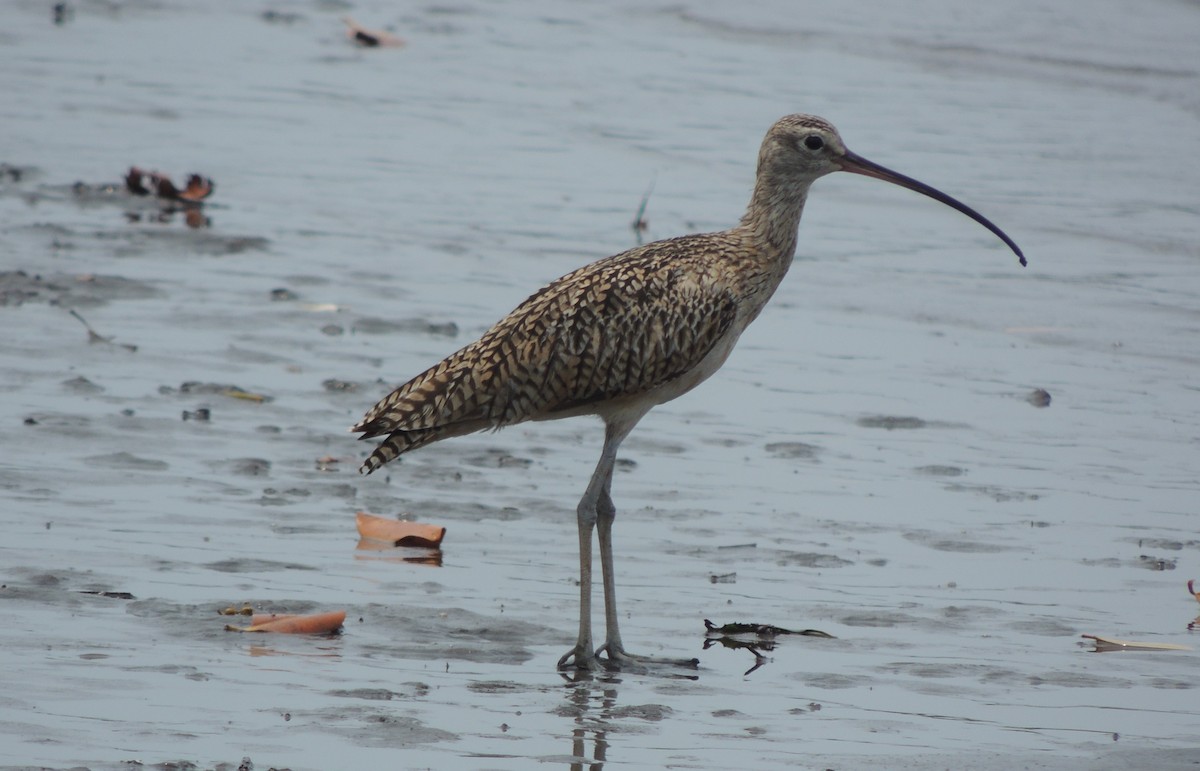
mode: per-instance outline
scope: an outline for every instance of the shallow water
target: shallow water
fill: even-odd
[[[1095,2],[1088,17],[1034,2],[813,5],[458,3],[396,11],[389,3],[276,2],[272,18],[242,3],[80,2],[61,26],[41,2],[10,3],[0,41],[0,299],[6,333],[0,341],[0,601],[0,765],[108,768],[127,762],[266,767],[677,768],[1193,767],[1200,759],[1195,651],[1093,654],[1081,633],[1195,646],[1185,580],[1200,576],[1197,492],[1200,216],[1195,2]],[[720,374],[694,392],[651,413],[625,445],[618,480],[617,570],[625,639],[633,650],[700,657],[700,670],[565,680],[553,668],[576,630],[574,506],[598,455],[601,426],[586,419],[518,427],[433,445],[364,480],[353,471],[368,448],[344,432],[382,393],[474,337],[544,281],[637,242],[629,223],[648,188],[648,239],[727,227],[742,213],[762,132],[776,117],[799,110],[830,117],[856,152],[946,190],[990,216],[1026,249],[1027,269],[975,223],[911,193],[845,174],[819,182],[807,208],[796,266]],[[268,610],[348,609],[341,637],[307,638],[229,634],[216,610],[246,602]],[[216,180],[203,228],[119,188],[132,165]],[[439,566],[419,550],[359,551],[353,513],[411,514],[449,528]],[[704,618],[823,630],[837,638],[781,637],[757,670],[751,651],[704,646]],[[408,39],[402,49],[355,49],[338,20],[345,14]],[[229,385],[270,398],[260,402],[226,396]],[[70,308],[111,342],[93,342]]]

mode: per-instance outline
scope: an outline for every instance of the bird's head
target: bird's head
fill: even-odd
[[[848,152],[836,128],[822,118],[796,113],[780,119],[771,128],[764,139],[759,155],[758,168],[759,175],[768,174],[782,181],[794,182],[806,186],[822,176],[842,169],[838,161]]]
[[[843,171],[875,178],[918,192],[953,208],[973,219],[1002,239],[1018,256],[1022,265],[1027,263],[1020,249],[1004,232],[972,208],[926,184],[874,163],[849,150],[833,125],[820,117],[803,114],[793,114],[781,118],[769,130],[761,146],[758,163],[758,176],[781,188],[791,188],[802,196],[816,179],[834,172]]]

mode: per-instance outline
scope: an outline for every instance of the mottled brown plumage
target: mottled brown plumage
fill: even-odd
[[[558,664],[594,669],[601,651],[613,667],[635,659],[624,651],[618,630],[611,553],[611,526],[615,512],[609,491],[617,447],[646,411],[695,387],[719,368],[748,324],[756,318],[785,275],[794,257],[798,225],[810,185],[819,177],[838,170],[851,171],[909,187],[964,212],[996,233],[1020,255],[1015,243],[979,214],[936,190],[869,162],[848,151],[833,126],[815,116],[790,115],[777,122],[763,139],[751,202],[741,222],[731,230],[659,241],[589,264],[543,287],[475,341],[391,392],[351,429],[366,438],[386,437],[361,466],[367,474],[402,454],[437,440],[528,421],[594,414],[606,421],[606,437],[601,459],[577,511],[580,533],[581,589],[580,633],[575,647]],[[593,525],[598,528],[605,589],[606,643],[593,653],[590,626],[591,542]]]
[[[755,289],[752,273],[731,269],[740,264],[738,239],[717,233],[712,236],[692,236],[654,243],[586,266],[541,289],[477,340],[392,392],[353,429],[368,437],[389,435],[363,466],[368,472],[401,453],[442,438],[532,420],[541,420],[602,411],[607,403],[651,392],[689,373],[735,325],[739,312]]]

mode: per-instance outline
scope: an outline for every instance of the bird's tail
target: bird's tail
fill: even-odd
[[[463,388],[463,370],[453,365],[454,356],[397,388],[377,403],[350,431],[362,434],[360,440],[383,436],[384,440],[360,467],[360,473],[368,474],[402,454],[443,438],[469,433],[482,427],[470,398],[469,390]]]
[[[360,474],[368,475],[383,465],[393,460],[400,455],[410,450],[415,449],[443,437],[446,433],[438,429],[420,429],[408,431],[395,431],[388,435],[384,441],[380,443],[359,468]],[[371,438],[364,435],[363,439]]]

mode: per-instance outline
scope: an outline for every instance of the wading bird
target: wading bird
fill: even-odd
[[[839,170],[869,176],[913,190],[961,211],[997,235],[1026,263],[1020,249],[1003,231],[971,208],[932,187],[871,162],[848,150],[834,127],[820,117],[798,114],[782,118],[769,129],[759,151],[756,180],[749,206],[738,225],[726,231],[661,240],[588,264],[538,290],[478,339],[383,397],[352,430],[364,438],[385,437],[359,469],[366,475],[404,453],[438,440],[529,421],[596,415],[605,422],[605,437],[598,464],[577,507],[580,565],[580,621],[576,645],[558,661],[559,668],[593,669],[663,661],[626,652],[619,632],[612,550],[612,528],[616,512],[610,488],[618,447],[649,409],[686,393],[713,374],[727,358],[742,332],[758,316],[793,263],[798,226],[810,186],[819,178]],[[598,536],[605,605],[606,637],[599,649],[593,649],[591,618],[593,529]],[[696,666],[695,659],[665,663]]]

